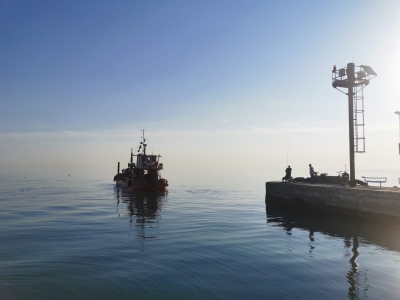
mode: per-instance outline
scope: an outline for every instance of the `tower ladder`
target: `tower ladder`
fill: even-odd
[[[365,143],[364,124],[365,126],[364,119],[364,106],[363,87],[357,91],[357,87],[353,87],[353,111],[354,133],[354,151],[357,153],[365,153]]]

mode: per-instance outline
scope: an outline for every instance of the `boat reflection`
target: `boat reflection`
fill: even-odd
[[[137,230],[137,238],[142,239],[157,238],[154,234],[159,225],[160,216],[160,212],[164,204],[167,194],[163,194],[151,192],[135,192],[127,191],[117,188],[115,190],[117,201],[117,213],[119,217],[125,215],[129,217],[130,227],[135,226]],[[125,204],[126,210],[121,211],[121,204]]]
[[[282,227],[290,236],[293,228],[305,230],[309,232],[309,238],[310,254],[315,250],[314,233],[320,233],[337,238],[343,238],[344,247],[349,258],[349,270],[346,275],[347,282],[349,283],[348,296],[349,299],[367,298],[368,284],[368,269],[360,268],[357,259],[360,255],[359,249],[360,243],[364,244],[375,245],[388,250],[400,252],[400,221],[396,219],[391,219],[384,217],[358,216],[354,217],[346,216],[324,212],[319,212],[291,207],[283,206],[268,202],[266,206],[266,211],[267,221],[271,226]]]

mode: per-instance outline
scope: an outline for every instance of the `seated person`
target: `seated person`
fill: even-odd
[[[291,170],[290,164],[287,169],[286,167],[285,173],[286,171],[286,175],[282,178],[282,181],[287,181],[291,179],[291,174],[292,168]]]

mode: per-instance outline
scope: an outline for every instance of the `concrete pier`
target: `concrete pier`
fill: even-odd
[[[394,187],[390,188],[388,187],[358,186],[354,187],[317,183],[313,184],[309,183],[266,182],[266,202],[275,202],[283,204],[298,205],[318,209],[335,211],[360,212],[384,215],[396,217],[400,217],[400,188]]]

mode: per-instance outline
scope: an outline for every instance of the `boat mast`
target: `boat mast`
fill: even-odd
[[[131,174],[132,174],[133,170],[133,148],[131,148],[131,153],[130,162],[129,166]]]
[[[144,136],[145,136],[144,133],[145,133],[145,129],[142,129],[142,137],[143,143],[142,141],[143,147],[143,155],[146,155],[146,148],[147,144],[145,144],[146,140]]]

